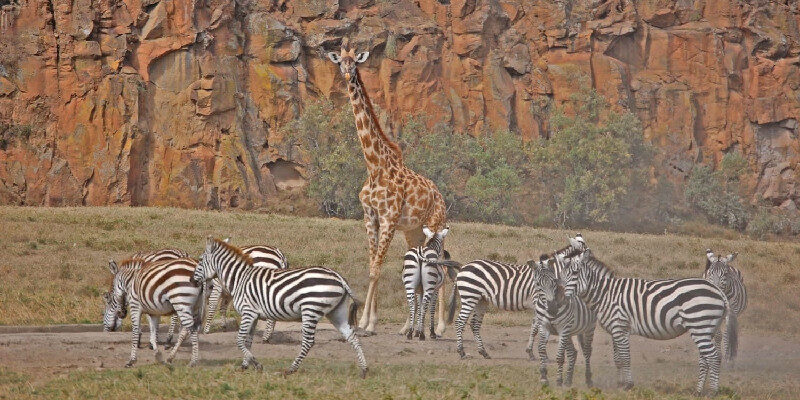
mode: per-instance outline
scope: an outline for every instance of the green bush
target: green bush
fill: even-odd
[[[733,152],[725,155],[720,165],[720,169],[715,171],[704,165],[695,166],[691,172],[685,188],[686,201],[697,211],[714,223],[720,224],[734,229],[741,230],[745,228],[750,218],[751,211],[739,195],[740,187],[740,176],[746,171],[747,165],[746,160],[738,153]]]
[[[366,177],[366,169],[363,155],[357,135],[353,115],[349,107],[336,108],[328,100],[309,103],[297,118],[282,128],[292,149],[298,145],[307,161],[308,179],[307,194],[319,204],[321,210],[325,215],[343,218],[361,218],[363,211],[358,196]]]
[[[609,110],[605,101],[597,92],[581,84],[581,89],[570,98],[576,106],[575,116],[569,116],[561,109],[556,109],[551,119],[552,129],[549,140],[539,140],[533,150],[532,176],[536,178],[534,184],[539,187],[538,200],[544,203],[557,225],[588,225],[609,224],[618,220],[625,210],[640,207],[641,197],[633,194],[643,195],[651,191],[647,179],[653,152],[650,146],[644,142],[641,125],[636,117],[629,113],[619,114]]]

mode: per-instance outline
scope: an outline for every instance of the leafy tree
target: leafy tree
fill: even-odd
[[[740,178],[747,168],[747,162],[741,154],[735,152],[726,154],[720,164],[720,169],[715,171],[708,166],[700,165],[694,167],[689,177],[685,190],[686,199],[693,208],[703,214],[712,222],[740,230],[745,228],[750,217],[751,211],[743,202],[739,194],[740,188]]]

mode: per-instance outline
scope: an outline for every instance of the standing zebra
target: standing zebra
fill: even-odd
[[[467,357],[463,349],[463,329],[471,315],[471,326],[478,348],[478,352],[485,358],[490,358],[484,346],[480,333],[480,329],[487,304],[491,303],[497,308],[508,311],[520,311],[534,308],[535,302],[541,282],[542,271],[529,264],[523,265],[515,265],[487,260],[476,260],[461,266],[453,261],[441,261],[436,264],[459,268],[454,285],[460,298],[461,304],[459,315],[455,323],[458,353],[462,359]],[[455,302],[451,302],[450,320],[454,314],[455,308]]]
[[[253,261],[253,266],[258,267],[272,269],[288,269],[288,262],[285,256],[278,248],[264,245],[252,245],[240,248],[244,254],[250,256]],[[230,293],[225,289],[226,287],[222,282],[218,276],[213,281],[213,286],[210,292],[208,303],[208,308],[204,328],[204,333],[209,333],[212,322],[219,308],[223,316],[228,313],[226,311],[231,298]],[[274,330],[275,324],[275,320],[267,318],[262,341],[267,343]],[[223,241],[229,242],[229,237]]]
[[[572,385],[572,380],[577,354],[571,337],[577,335],[585,360],[585,374],[587,387],[593,385],[590,363],[593,339],[596,322],[596,317],[586,304],[574,294],[574,288],[564,288],[564,283],[560,278],[564,268],[572,260],[559,253],[554,259],[544,254],[537,263],[537,268],[545,270],[541,278],[541,288],[543,295],[537,298],[536,309],[536,315],[541,324],[542,333],[539,348],[541,363],[540,368],[541,382],[547,384],[547,356],[546,351],[547,331],[559,335],[558,347],[556,359],[558,372],[557,385],[564,383],[568,386]],[[566,378],[562,380],[565,352],[569,363],[567,367]]]
[[[260,318],[287,321],[302,320],[302,342],[299,354],[285,374],[290,374],[296,371],[314,343],[316,327],[321,317],[326,316],[355,350],[362,377],[366,377],[367,367],[361,346],[352,327],[357,313],[358,303],[351,289],[343,277],[331,269],[320,267],[314,267],[280,270],[254,267],[252,259],[237,248],[223,241],[208,237],[205,250],[193,278],[197,284],[219,276],[233,297],[233,306],[241,316],[237,344],[244,356],[241,368],[246,369],[252,361],[255,368],[260,369],[261,365],[255,359],[249,348],[254,333],[255,321]],[[353,299],[348,311],[347,296]]]
[[[404,257],[404,263],[402,278],[405,288],[409,311],[409,328],[406,335],[409,340],[415,335],[421,340],[426,340],[423,330],[424,320],[429,306],[431,304],[430,337],[434,339],[438,338],[434,328],[434,319],[439,288],[444,284],[444,275],[443,266],[427,262],[431,260],[437,260],[442,257],[449,258],[444,250],[444,240],[449,231],[449,227],[445,227],[441,232],[433,232],[426,225],[422,230],[427,239],[425,244],[408,250]],[[422,293],[417,295],[418,290]],[[421,297],[421,301],[417,298]]]
[[[612,335],[615,364],[618,370],[620,385],[629,390],[633,385],[630,364],[630,335],[634,334],[653,339],[663,340],[675,338],[688,331],[700,352],[700,371],[695,393],[701,394],[707,380],[713,396],[718,391],[719,381],[720,356],[713,339],[714,335],[730,308],[725,295],[713,284],[698,278],[651,280],[631,278],[617,278],[609,268],[593,256],[591,250],[587,249],[565,271],[568,285],[575,285],[576,294],[594,311],[601,326]]]
[[[707,262],[703,277],[716,286],[725,294],[730,304],[732,312],[727,314],[726,326],[738,327],[738,316],[746,309],[747,303],[747,293],[742,276],[741,271],[729,264],[737,257],[738,253],[729,254],[725,257],[715,256],[711,249],[706,249]],[[738,349],[738,338],[736,337],[737,329],[726,329],[724,346],[726,354],[726,360],[730,362],[734,362]],[[721,335],[717,335],[717,344],[719,345]]]
[[[133,336],[130,359],[125,367],[132,367],[136,361],[136,353],[140,338],[140,320],[142,312],[148,315],[151,330],[150,342],[155,352],[156,361],[161,362],[161,355],[156,336],[160,316],[175,313],[179,317],[182,327],[177,341],[167,358],[167,363],[171,362],[188,333],[191,331],[192,354],[189,366],[196,366],[198,358],[198,329],[201,322],[203,309],[202,288],[194,285],[192,278],[198,263],[190,258],[182,258],[148,263],[139,258],[125,261],[119,267],[113,260],[109,264],[109,269],[114,276],[111,292],[106,305],[104,320],[104,328],[108,329],[117,324],[117,319],[124,319],[130,307]]]
[[[183,258],[188,258],[189,254],[183,250],[175,248],[166,248],[149,252],[141,251],[134,254],[130,259],[140,259],[144,261],[144,264],[154,262]],[[169,328],[167,338],[164,343],[166,348],[171,343],[173,338],[175,329],[179,326],[179,320],[177,314],[172,314],[171,321]],[[117,319],[115,325],[104,328],[105,331],[116,331],[121,325],[123,319]],[[105,303],[108,303],[112,294],[111,292],[107,292],[103,295]],[[139,342],[141,342],[141,338],[139,338]]]
[[[540,314],[546,310],[536,306],[528,343],[526,350],[530,360],[535,360],[533,348],[535,338],[539,333],[540,339],[538,350],[544,364],[548,361],[546,347],[550,332],[552,330],[547,319],[540,318]],[[546,258],[550,259],[555,263],[554,270],[557,278],[563,284],[562,274],[563,266],[566,260],[579,254],[586,246],[585,242],[581,234],[579,233],[575,236],[577,248],[571,244],[563,248],[556,251],[550,255],[542,255]],[[574,290],[568,291],[570,293],[574,293]],[[544,261],[541,256],[539,261]],[[532,261],[527,262],[532,265]]]

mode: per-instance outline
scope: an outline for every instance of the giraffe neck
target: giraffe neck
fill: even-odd
[[[371,103],[363,88],[363,84],[360,77],[360,73],[356,70],[356,72],[348,83],[348,91],[355,119],[357,131],[365,158],[369,175],[373,176],[382,169],[394,165],[402,164],[402,155],[399,147],[387,137],[381,129],[373,110]]]

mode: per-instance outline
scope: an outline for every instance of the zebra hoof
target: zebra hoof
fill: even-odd
[[[419,340],[421,341],[425,341],[426,339],[425,335],[423,334],[425,333],[420,333],[419,336]]]
[[[368,337],[376,335],[377,334],[373,331],[363,330],[364,331],[359,331],[357,334],[357,336],[364,337]]]
[[[633,384],[632,382],[624,382],[620,384],[620,386],[623,390],[628,391],[632,389],[634,385]]]
[[[258,362],[254,360],[252,360],[252,364],[254,369],[257,371],[261,371],[263,370],[263,366]]]
[[[125,364],[125,368],[129,368],[133,367],[136,361],[137,360],[129,360],[128,363]]]
[[[412,331],[407,331],[409,332],[405,334],[407,340],[411,340],[413,336]]]
[[[366,378],[367,370],[369,369],[365,368],[361,370],[360,375],[361,378],[364,379]]]
[[[163,357],[161,351],[156,351],[154,357],[157,363],[163,363]]]
[[[286,370],[279,372],[284,378],[288,377],[288,376],[293,374],[297,371],[293,370],[289,369],[290,370]]]
[[[467,354],[465,353],[461,353],[460,356],[461,359],[464,360],[472,359],[473,358],[472,355]]]
[[[535,356],[532,350],[527,350],[526,348],[526,351],[528,355],[529,361],[533,361],[535,360]]]
[[[435,340],[442,338],[440,337],[442,336],[438,335],[434,332],[430,332],[429,337],[430,339]]]
[[[540,383],[544,386],[549,386],[549,382],[546,378],[542,378],[541,380],[540,378]]]
[[[193,360],[188,363],[188,367],[192,368],[198,366],[198,361],[194,360]]]
[[[556,386],[560,386],[559,387],[563,386],[563,381],[559,379],[559,380],[556,381]]]
[[[491,358],[488,353],[484,350],[479,350],[479,354],[485,358],[486,359],[491,359]]]

